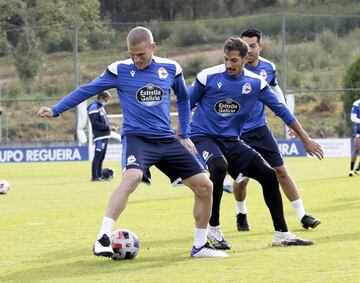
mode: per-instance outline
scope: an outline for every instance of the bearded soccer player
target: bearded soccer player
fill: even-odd
[[[255,150],[239,139],[245,124],[258,101],[266,105],[290,127],[299,136],[308,154],[323,159],[323,151],[320,145],[310,138],[298,122],[295,117],[277,97],[263,78],[245,69],[244,65],[248,58],[248,45],[239,37],[231,37],[224,43],[224,63],[204,70],[199,73],[189,90],[191,105],[192,109],[196,106],[191,125],[191,138],[207,166],[213,185],[213,204],[212,213],[209,223],[209,231],[208,238],[217,249],[230,249],[230,245],[226,242],[220,227],[220,207],[223,189],[223,181],[227,171],[233,179],[238,182],[245,176],[255,179],[261,184],[266,205],[268,206],[273,222],[275,234],[271,244],[276,245],[312,245],[313,243],[299,238],[288,230],[284,216],[281,196],[276,172]]]
[[[305,229],[314,228],[320,224],[320,220],[313,217],[307,214],[297,188],[296,184],[285,166],[284,161],[278,148],[277,142],[267,124],[264,104],[258,101],[249,118],[244,125],[240,138],[247,144],[256,150],[268,162],[270,166],[276,170],[279,182],[283,191],[295,210],[296,216]],[[261,31],[250,28],[243,31],[241,38],[249,45],[248,59],[245,65],[246,69],[259,75],[264,78],[271,88],[277,95],[279,100],[286,105],[283,93],[277,82],[277,77],[276,66],[270,61],[260,56],[260,53],[263,47]],[[236,202],[236,222],[238,231],[248,231],[249,227],[247,219],[246,194],[246,190],[249,179],[245,177],[242,182],[238,183],[234,182],[233,187],[234,195]]]

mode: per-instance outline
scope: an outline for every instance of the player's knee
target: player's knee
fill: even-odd
[[[191,188],[198,197],[203,198],[210,198],[212,195],[213,185],[210,179],[204,174],[204,175],[196,180],[191,187]]]
[[[133,190],[138,186],[142,179],[143,175],[142,171],[137,169],[129,169],[125,171],[123,175],[122,182],[125,182],[129,185],[125,186],[129,188],[129,190]]]
[[[263,175],[264,179],[268,182],[278,182],[278,178],[276,170],[270,167],[269,167],[264,170],[263,171]]]
[[[276,170],[271,167],[266,163],[264,159],[260,157],[256,157],[252,162],[249,167],[247,174],[247,176],[248,176],[258,181],[262,184],[274,183],[278,182]]]
[[[274,167],[274,168],[276,171],[277,175],[279,179],[285,179],[289,177],[289,176],[288,172],[285,166],[283,165],[284,166]]]
[[[209,163],[208,167],[210,174],[210,175],[217,176],[224,178],[227,172],[228,166],[228,164],[224,157],[216,157]]]
[[[243,180],[239,183],[234,182],[233,187],[234,190],[239,192],[245,190],[246,190],[247,185],[249,181],[249,179],[247,178]]]

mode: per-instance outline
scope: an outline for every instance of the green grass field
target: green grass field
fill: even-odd
[[[191,191],[184,187],[172,188],[165,176],[153,169],[153,185],[149,187],[141,185],[132,196],[124,213],[114,228],[128,228],[139,236],[141,245],[138,257],[131,261],[115,261],[105,258],[97,258],[92,255],[92,246],[103,216],[109,195],[120,179],[120,165],[116,162],[107,162],[117,173],[115,181],[102,183],[90,183],[90,162],[66,163],[38,163],[0,164],[0,179],[7,179],[12,186],[8,195],[0,195],[0,282],[360,282],[360,176],[347,177],[349,158],[330,158],[320,161],[310,158],[288,158],[286,163],[297,183],[307,212],[321,219],[323,223],[314,230],[302,229],[289,202],[284,198],[284,207],[289,229],[301,237],[316,242],[312,247],[270,247],[273,231],[270,215],[263,201],[261,190],[255,181],[250,182],[248,198],[250,233],[240,233],[236,230],[234,200],[231,194],[224,193],[221,214],[222,227],[227,240],[233,245],[228,259],[190,259],[189,254],[193,239],[193,221],[192,214],[193,196]]]

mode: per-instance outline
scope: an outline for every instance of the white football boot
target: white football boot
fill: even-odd
[[[105,234],[103,234],[103,236],[99,239],[97,239],[93,247],[93,252],[95,256],[97,256],[112,257],[114,254],[114,252],[111,246],[111,242],[109,236]]]
[[[229,255],[224,252],[216,250],[207,242],[205,245],[199,248],[197,248],[194,246],[192,247],[191,256],[191,257],[196,258],[219,258],[228,257]]]
[[[313,242],[309,241],[306,241],[299,238],[294,234],[290,232],[283,232],[275,231],[275,233],[274,237],[272,241],[272,246],[306,246],[313,245]]]

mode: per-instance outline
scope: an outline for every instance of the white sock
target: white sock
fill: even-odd
[[[97,237],[97,239],[100,239],[103,235],[104,234],[110,235],[112,231],[113,226],[115,225],[115,221],[112,219],[108,217],[104,217],[103,220],[99,233]]]
[[[194,232],[194,244],[195,248],[199,248],[205,245],[207,241],[207,237],[208,229],[206,228],[199,228],[195,227]]]
[[[297,218],[301,221],[301,220],[306,213],[302,202],[301,198],[300,198],[296,200],[291,202],[291,203],[293,206],[294,207]]]
[[[236,213],[239,214],[239,213],[243,214],[247,214],[246,199],[245,200],[240,202],[238,201],[236,201]]]
[[[223,186],[231,186],[230,181],[230,177],[227,173],[224,179]]]

